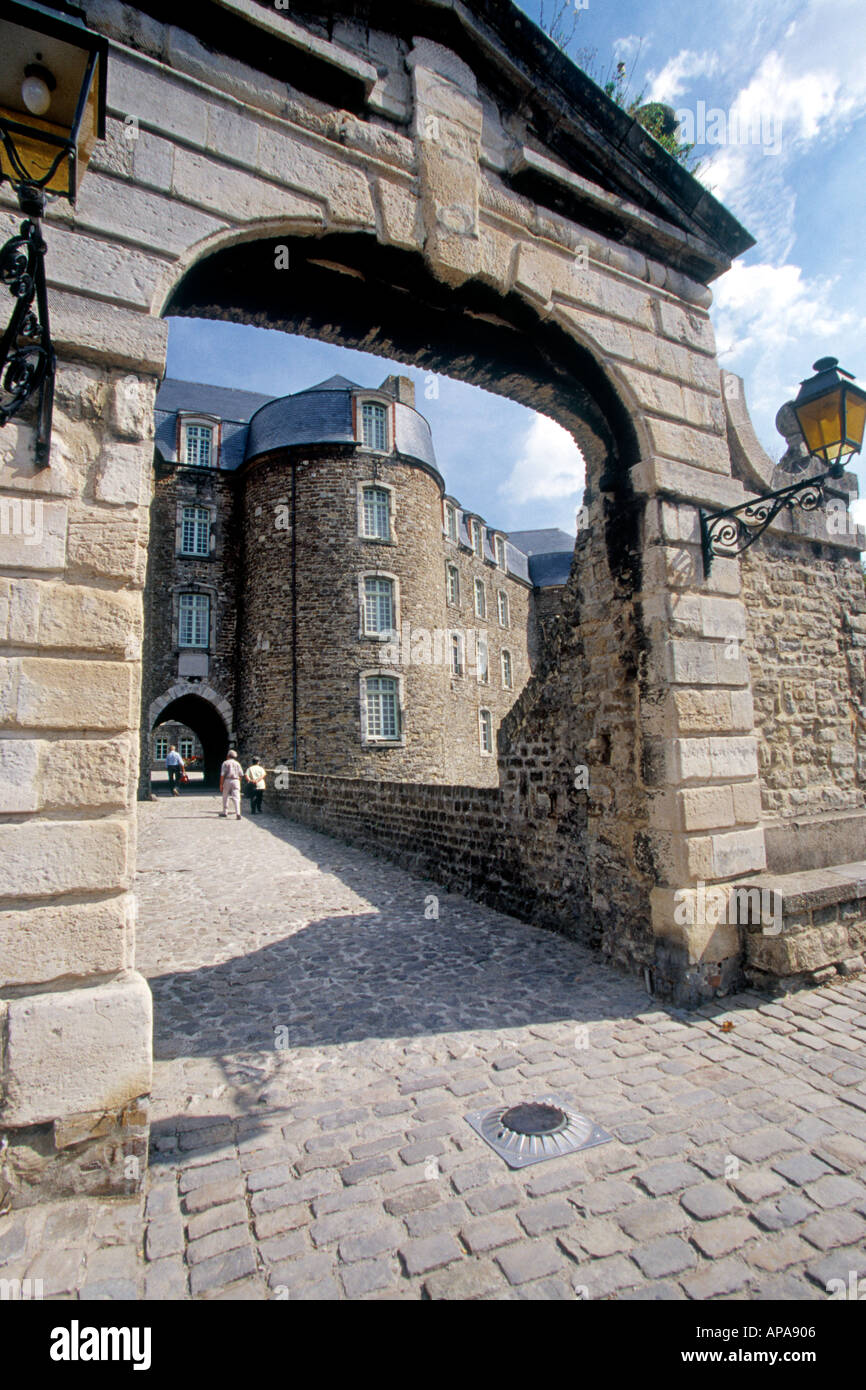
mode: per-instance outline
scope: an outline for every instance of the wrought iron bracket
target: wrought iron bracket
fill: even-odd
[[[735,507],[712,513],[699,509],[703,569],[705,578],[711,573],[712,560],[715,555],[730,557],[743,553],[758,539],[782,510],[787,509],[793,512],[796,506],[805,511],[817,510],[825,501],[825,485],[829,479],[842,477],[842,468],[834,468]]]
[[[7,241],[0,251],[0,282],[6,286],[16,302],[0,344],[0,426],[4,425],[35,395],[37,402],[36,441],[35,454],[37,467],[48,466],[52,423],[56,358],[51,341],[44,265],[45,245],[37,215],[22,221],[18,234]],[[38,205],[21,200],[27,210],[35,212]]]

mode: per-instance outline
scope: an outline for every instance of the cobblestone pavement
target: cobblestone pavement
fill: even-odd
[[[214,797],[202,795],[141,806],[139,963],[154,991],[156,1064],[151,1156],[144,1220],[138,1202],[70,1201],[0,1218],[0,1257],[6,1277],[43,1278],[45,1296],[180,1298],[826,1299],[828,1280],[866,1276],[866,981],[852,980],[770,1001],[748,992],[688,1014],[666,1008],[582,948],[453,894],[362,852],[273,816],[222,821]],[[564,1094],[615,1137],[607,1145],[517,1171],[508,1169],[464,1121],[468,1111],[548,1093]]]

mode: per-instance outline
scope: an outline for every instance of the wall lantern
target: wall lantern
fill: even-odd
[[[778,513],[784,509],[815,510],[825,502],[824,486],[829,479],[839,480],[843,475],[846,460],[861,450],[866,422],[866,392],[854,383],[852,375],[839,367],[837,358],[824,357],[813,364],[814,376],[802,382],[793,409],[808,452],[808,458],[798,460],[789,471],[799,472],[813,459],[825,464],[825,471],[739,506],[712,513],[699,510],[704,574],[709,576],[713,555],[730,556],[742,553],[765,531]]]
[[[95,143],[105,136],[107,41],[87,29],[81,21],[25,3],[4,3],[0,29],[0,183],[11,183],[26,219],[18,232],[0,250],[0,279],[17,301],[0,344],[0,427],[19,411],[32,396],[37,396],[36,462],[41,468],[48,463],[54,390],[55,356],[51,342],[44,268],[45,245],[39,227],[47,195],[65,197],[72,205]]]

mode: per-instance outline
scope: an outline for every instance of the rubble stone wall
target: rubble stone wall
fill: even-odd
[[[745,649],[750,664],[759,742],[759,763],[763,810],[767,817],[779,820],[860,809],[866,805],[866,589],[859,554],[799,537],[772,536],[745,553],[742,566],[749,629]]]

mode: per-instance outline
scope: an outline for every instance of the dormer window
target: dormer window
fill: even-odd
[[[217,431],[215,422],[197,419],[181,420],[181,434],[179,452],[179,461],[188,466],[208,468],[217,466]]]
[[[446,502],[444,510],[445,514],[445,529],[447,538],[451,541],[457,542],[458,538],[458,530],[457,511],[454,505]]]
[[[499,569],[504,571],[506,568],[505,542],[502,536],[496,534],[494,543],[496,564]]]
[[[381,452],[388,452],[388,441],[387,410],[385,405],[369,401],[364,401],[361,406],[361,438],[364,446]]]
[[[477,557],[483,558],[483,530],[480,521],[473,518],[470,522],[470,535],[472,548]]]

